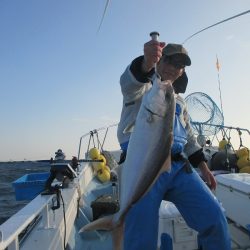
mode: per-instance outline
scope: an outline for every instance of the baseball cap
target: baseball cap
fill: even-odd
[[[171,56],[177,54],[179,54],[183,56],[183,61],[186,66],[190,66],[191,64],[191,60],[186,49],[180,44],[168,43],[167,46],[164,47],[162,53],[162,55]]]

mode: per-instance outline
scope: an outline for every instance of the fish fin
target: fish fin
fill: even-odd
[[[114,228],[113,219],[113,215],[109,216],[106,216],[89,223],[81,228],[79,231],[79,233],[90,231],[97,230],[104,230],[109,231],[113,229]]]
[[[162,166],[158,176],[157,175],[157,179],[159,175],[164,172],[172,170],[171,169],[171,149],[173,140],[173,136],[172,132],[169,136],[169,139],[168,140],[171,145],[169,148],[168,156],[163,164],[163,166]]]
[[[171,155],[169,155],[165,161],[160,171],[158,176],[162,174],[164,172],[170,172],[171,168]]]
[[[162,174],[164,172],[170,172],[171,168],[171,155],[169,155],[165,161],[160,171],[158,176]]]
[[[113,249],[116,250],[122,250],[123,248],[123,243],[124,227],[124,221],[122,221],[112,232]]]
[[[127,125],[125,129],[123,130],[123,134],[132,133],[134,129],[135,125],[135,121],[134,120],[131,124]]]

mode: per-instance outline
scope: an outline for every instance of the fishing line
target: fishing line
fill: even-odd
[[[104,18],[106,14],[107,10],[110,0],[107,0],[106,3],[104,11],[102,17],[99,27],[97,33],[100,31]]]
[[[204,28],[201,30],[193,34],[187,38],[186,38],[182,44],[186,43],[189,40],[193,37],[202,32],[208,29],[218,25],[222,23],[226,22],[230,20],[238,17],[249,13],[250,11],[250,10],[248,10],[246,11],[236,15],[223,20],[216,23],[205,28]]]

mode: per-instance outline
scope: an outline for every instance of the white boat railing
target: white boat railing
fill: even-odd
[[[44,227],[50,228],[51,224],[48,215],[50,207],[53,202],[53,196],[44,196],[38,195],[34,200],[29,203],[22,209],[14,215],[8,220],[0,226],[0,249],[4,249],[8,246],[8,250],[19,250],[19,236],[35,218],[41,214],[43,222]]]
[[[98,143],[101,149],[103,148],[108,132],[110,128],[118,126],[117,122],[116,124],[112,124],[108,126],[104,127],[101,127],[97,129],[92,130],[89,132],[81,136],[80,139],[78,153],[78,160],[80,160],[81,153],[82,141],[84,139],[88,137],[89,137],[89,143],[90,145],[91,136],[92,138],[95,134],[97,137]],[[99,131],[103,131],[106,130],[105,133],[103,140],[102,144],[101,142],[100,144],[98,137],[98,133]]]
[[[235,130],[239,132],[243,131],[248,133],[248,135],[250,135],[250,131],[247,129],[238,127],[228,126],[222,125],[212,124],[204,122],[197,122],[191,121],[191,124],[198,127],[199,128],[198,131],[202,131],[201,127],[205,125],[218,128],[220,130],[227,129],[231,130]]]
[[[33,248],[38,250],[45,249],[63,249],[66,244],[73,226],[75,218],[76,218],[79,204],[78,202],[84,190],[89,183],[92,175],[92,169],[88,167],[83,167],[76,178],[71,182],[67,188],[60,189],[62,202],[58,209],[54,207],[58,204],[57,196],[56,194],[48,195],[39,195],[19,211],[0,226],[0,250],[8,248],[8,250],[19,250],[22,246],[26,249],[32,249],[31,246],[40,238],[41,234],[46,235],[47,241]],[[63,221],[64,213],[67,223],[67,229]],[[31,233],[34,240],[30,241],[30,237],[25,237]]]

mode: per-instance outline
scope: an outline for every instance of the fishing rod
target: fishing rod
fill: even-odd
[[[193,37],[204,31],[209,29],[220,24],[228,21],[233,19],[244,15],[249,13],[250,11],[250,10],[248,10],[233,16],[225,19],[214,24],[202,29],[188,37],[189,38],[186,38],[182,44],[186,43],[189,40]],[[218,80],[219,88],[220,98],[221,110],[223,117],[224,117],[222,101],[221,91],[221,87],[219,72],[219,64],[217,54],[216,56],[216,60],[217,58],[216,64],[218,72]]]
[[[202,32],[208,29],[218,25],[224,22],[226,22],[233,19],[246,14],[250,13],[250,10],[245,11],[243,12],[228,18],[218,22],[205,28],[204,28],[193,34],[187,38],[186,38],[182,44],[186,43],[189,40],[193,37]]]

